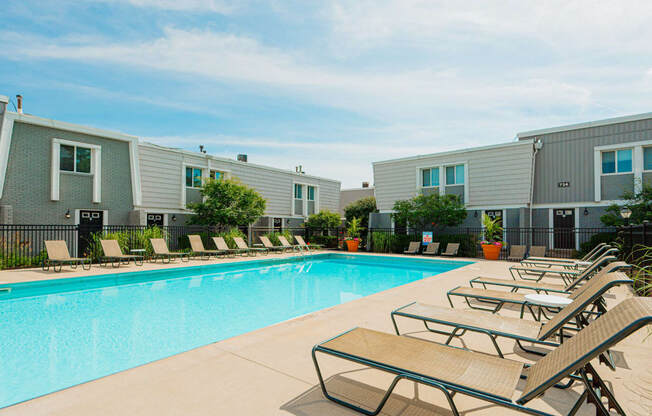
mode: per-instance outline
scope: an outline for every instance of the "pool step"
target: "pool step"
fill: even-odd
[[[11,287],[3,287],[5,288],[0,287],[0,292],[3,292],[10,293],[12,289]]]

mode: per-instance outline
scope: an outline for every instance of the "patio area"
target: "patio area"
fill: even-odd
[[[446,291],[458,285],[468,285],[468,280],[479,275],[509,278],[508,267],[515,264],[501,261],[489,262],[481,260],[467,266],[225,340],[9,407],[0,411],[0,415],[180,415],[218,414],[223,415],[282,415],[311,416],[360,414],[329,401],[321,394],[310,353],[314,344],[356,326],[394,333],[389,313],[398,307],[414,301],[447,306]],[[596,363],[596,369],[607,382],[629,415],[652,415],[652,369],[650,365],[652,338],[644,328],[619,344],[612,351],[616,359],[616,372]],[[320,356],[320,362],[331,391],[369,408],[375,408],[393,376],[326,356]],[[382,415],[449,415],[446,399],[439,391],[402,380],[383,410]],[[0,272],[0,282],[8,283],[148,269],[205,265],[206,261],[194,260],[188,263],[175,262],[171,265],[145,263],[145,267],[133,267],[116,269],[94,266],[90,272],[81,270],[56,273],[32,269]],[[577,384],[569,390],[551,389],[542,397],[531,402],[532,407],[555,414],[566,414],[581,392]],[[509,410],[458,394],[455,398],[459,411],[466,415],[519,414]],[[470,333],[464,337],[465,345],[454,339],[453,344],[493,355],[495,351],[487,336]],[[445,337],[426,332],[421,322],[402,319],[398,322],[403,333],[433,341],[443,341]],[[536,357],[517,349],[512,340],[499,337],[498,341],[507,358],[531,363]],[[604,296],[610,307],[633,294],[629,287],[617,287]],[[498,314],[506,316],[518,316],[518,309],[505,307]],[[596,414],[593,405],[584,405],[578,415]],[[261,257],[219,259],[218,262],[251,261]],[[461,299],[454,299],[456,308],[464,309]],[[268,259],[290,255],[268,255]]]

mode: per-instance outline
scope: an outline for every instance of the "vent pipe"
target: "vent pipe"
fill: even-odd
[[[23,95],[16,95],[17,103],[17,111],[20,115],[21,114],[23,113],[22,96]]]
[[[246,154],[238,154],[237,156],[237,160],[241,162],[248,162],[248,155]]]
[[[369,182],[365,182],[367,181],[363,182],[362,183],[362,188],[369,188]]]

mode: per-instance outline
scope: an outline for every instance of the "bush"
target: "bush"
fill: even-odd
[[[22,256],[9,254],[9,256],[0,256],[0,269],[8,269],[24,267],[31,267],[40,266],[47,257],[47,253],[43,251],[36,256]]]
[[[234,240],[232,239],[235,237],[240,237],[246,240],[247,236],[237,228],[234,228],[230,230],[231,231],[218,233],[216,236],[221,237],[223,237],[228,247],[233,249],[237,248],[237,245],[236,245]]]
[[[410,242],[415,241],[420,241],[421,235],[403,234],[392,234],[384,232],[373,232],[371,236],[372,242],[372,251],[376,252],[393,253],[402,253],[407,249]],[[433,242],[439,242],[442,250],[449,243],[460,243],[459,255],[466,257],[477,257],[477,239],[475,235],[469,234],[453,234],[451,235],[443,234],[433,236]]]
[[[120,247],[124,254],[128,254],[131,249],[145,249],[147,257],[153,255],[153,249],[150,242],[150,238],[162,238],[167,239],[166,232],[158,227],[150,227],[142,230],[130,231],[123,231],[109,232],[105,231],[92,234],[87,250],[84,254],[89,257],[91,261],[98,262],[100,258],[104,255],[100,241],[102,239],[112,239],[117,240]]]
[[[610,243],[617,239],[617,232],[604,232],[592,235],[589,240],[580,244],[580,250],[577,257],[582,257],[588,253],[600,243]]]
[[[293,234],[289,231],[285,230],[286,231],[277,232],[279,231],[271,232],[267,233],[262,236],[267,237],[274,246],[280,246],[282,245],[278,237],[280,236],[284,236],[289,243],[292,244],[294,243],[294,238]]]
[[[321,245],[326,248],[330,248],[334,249],[338,248],[338,236],[317,235],[313,235],[308,238],[308,243]]]
[[[314,229],[325,229],[336,228],[341,226],[341,218],[339,214],[323,209],[319,213],[310,215],[306,221],[306,227]]]

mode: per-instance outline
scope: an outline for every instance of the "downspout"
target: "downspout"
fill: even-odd
[[[530,189],[529,204],[529,228],[533,228],[532,219],[533,218],[532,211],[533,200],[534,190],[534,184],[536,161],[536,156],[538,152],[543,146],[543,142],[539,139],[535,139],[533,146],[534,150],[532,155],[531,172]],[[530,247],[532,244],[532,235],[530,232]]]

